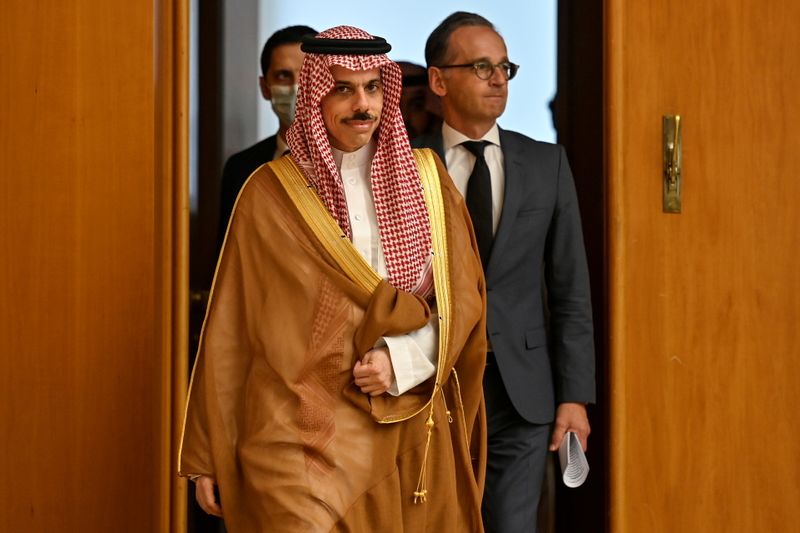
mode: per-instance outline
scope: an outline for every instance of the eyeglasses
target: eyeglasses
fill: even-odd
[[[507,61],[494,64],[487,61],[478,61],[473,63],[465,64],[449,65],[439,66],[438,69],[457,68],[472,68],[476,76],[482,80],[488,80],[494,75],[495,69],[499,68],[502,74],[508,80],[513,79],[518,71],[520,65]]]

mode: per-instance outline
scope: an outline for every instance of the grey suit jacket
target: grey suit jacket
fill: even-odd
[[[487,297],[487,333],[508,395],[519,414],[529,422],[541,424],[553,422],[556,403],[571,402],[591,403],[595,401],[594,348],[589,279],[576,193],[572,176],[563,147],[536,141],[518,133],[500,129],[500,141],[504,156],[505,188],[503,208],[486,271]],[[433,148],[445,162],[441,132],[434,135],[415,139],[414,146]]]

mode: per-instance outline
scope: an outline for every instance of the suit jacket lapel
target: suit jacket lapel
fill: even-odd
[[[502,260],[503,254],[503,249],[507,244],[513,229],[514,222],[522,205],[524,178],[524,165],[522,151],[516,143],[514,138],[506,134],[505,130],[499,129],[500,140],[504,158],[504,171],[505,175],[504,198],[500,221],[496,232],[489,262],[487,268],[486,276],[488,280],[496,263]]]

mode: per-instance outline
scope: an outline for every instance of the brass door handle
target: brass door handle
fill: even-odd
[[[664,115],[662,121],[663,143],[663,213],[680,213],[682,205],[681,187],[682,183],[682,132],[680,115]]]

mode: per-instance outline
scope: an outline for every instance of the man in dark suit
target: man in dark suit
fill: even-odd
[[[458,11],[444,20],[428,38],[425,51],[431,90],[441,97],[444,123],[437,135],[418,138],[414,145],[432,147],[442,158],[461,193],[465,195],[477,237],[487,283],[487,332],[490,349],[484,380],[489,435],[487,475],[482,514],[487,532],[533,532],[548,450],[556,450],[568,430],[576,433],[585,449],[590,429],[585,405],[595,401],[593,332],[588,274],[577,200],[572,176],[563,148],[498,128],[496,121],[505,109],[509,80],[515,76],[518,66],[509,61],[505,43],[489,21],[478,15]]]
[[[230,156],[224,167],[221,183],[220,215],[218,237],[218,250],[222,244],[234,203],[242,186],[252,172],[265,163],[281,156],[288,148],[285,135],[294,118],[295,102],[299,72],[302,65],[303,55],[300,46],[302,38],[308,35],[317,35],[317,31],[307,26],[290,26],[277,31],[266,41],[260,57],[262,76],[258,77],[262,97],[271,103],[272,108],[279,120],[279,129],[277,133],[244,150]]]

